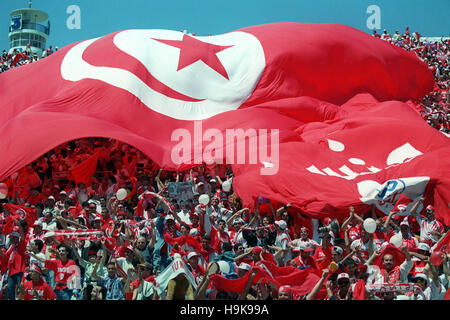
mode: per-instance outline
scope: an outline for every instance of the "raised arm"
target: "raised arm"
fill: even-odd
[[[324,283],[329,273],[329,269],[323,269],[322,272],[321,278],[319,280],[315,285],[309,294],[306,296],[306,300],[314,300],[317,295],[323,286]]]

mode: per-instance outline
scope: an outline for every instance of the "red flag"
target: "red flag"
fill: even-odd
[[[81,182],[87,185],[89,184],[91,178],[95,173],[100,152],[98,150],[96,153],[79,164],[69,169],[68,179],[76,182],[76,184]]]
[[[252,270],[251,268],[243,277],[235,279],[229,279],[223,276],[218,274],[214,274],[210,276],[211,283],[218,291],[222,290],[232,292],[241,293],[243,292],[251,274]],[[257,272],[253,278],[251,284],[257,283],[262,276],[261,272]]]
[[[450,248],[450,232],[447,232],[447,233],[442,240],[439,241],[439,245],[438,243],[433,249],[432,247],[433,252],[441,251],[441,248],[445,248],[445,250],[443,251],[449,252]]]
[[[36,212],[34,208],[26,207],[9,203],[5,203],[7,204],[3,204],[3,207],[9,211],[14,217],[12,220],[19,219],[19,220],[23,220],[27,222],[28,227],[30,227],[33,225],[37,218]]]
[[[0,158],[0,179],[5,178],[42,154],[61,143],[81,137],[94,136],[113,138],[132,145],[142,151],[160,166],[167,169],[184,170],[203,162],[210,140],[202,138],[213,131],[225,135],[227,129],[257,130],[260,139],[265,133],[274,138],[279,131],[279,172],[271,176],[262,176],[259,169],[274,167],[273,158],[261,156],[261,148],[250,154],[259,156],[255,165],[233,164],[235,190],[247,205],[260,195],[284,203],[290,202],[310,215],[346,215],[348,205],[364,207],[372,201],[381,201],[380,206],[388,207],[392,197],[393,180],[408,177],[428,177],[408,185],[408,191],[417,197],[424,185],[433,191],[437,218],[443,215],[449,199],[448,165],[449,153],[447,138],[429,127],[407,104],[396,102],[420,98],[434,88],[433,74],[415,55],[350,27],[327,24],[276,23],[245,28],[222,35],[202,38],[167,30],[127,30],[70,45],[35,63],[0,74],[0,106],[5,112],[0,113],[0,149],[9,156]],[[380,187],[387,190],[382,199],[371,195]],[[25,95],[10,91],[19,80]],[[223,152],[218,160],[227,158],[225,142],[215,150]],[[244,154],[245,147],[237,147],[234,156]],[[349,99],[361,93],[368,93],[362,98]],[[406,148],[410,157],[400,158]],[[236,138],[239,143],[247,138],[241,136]],[[188,146],[177,153],[185,141]],[[42,84],[42,78],[52,80]],[[393,157],[389,158],[390,153],[397,150]],[[435,159],[443,159],[437,166]]]

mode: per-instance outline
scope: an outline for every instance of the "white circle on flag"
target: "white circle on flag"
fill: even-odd
[[[100,67],[89,64],[83,59],[83,55],[94,42],[107,40],[99,38],[84,41],[72,47],[66,54],[61,64],[61,75],[65,80],[78,81],[85,79],[96,79],[125,90],[131,93],[149,108],[154,111],[176,119],[185,120],[202,120],[224,112],[237,109],[251,96],[265,68],[265,55],[261,44],[255,36],[245,32],[237,31],[215,36],[188,36],[182,32],[167,30],[127,30],[117,33],[113,40],[115,46],[136,59],[143,64],[150,74],[167,88],[173,91],[198,101],[186,101],[179,98],[170,97],[154,87],[153,83],[145,83],[135,74],[128,70],[115,67],[102,66]],[[215,54],[228,75],[228,79],[205,63],[199,60],[179,68],[181,48],[170,45],[166,41],[181,41],[184,37],[190,37],[201,42],[227,48]]]

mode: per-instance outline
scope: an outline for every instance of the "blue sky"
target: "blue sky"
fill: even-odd
[[[385,28],[391,32],[397,29],[403,30],[408,25],[412,31],[417,31],[426,36],[450,36],[450,20],[447,15],[450,10],[450,0],[312,0],[171,0],[167,1],[143,0],[33,0],[33,8],[40,9],[49,13],[51,24],[51,34],[47,45],[62,47],[71,43],[104,35],[119,30],[136,28],[143,29],[158,29],[187,30],[201,35],[225,33],[243,27],[260,24],[283,21],[345,24],[370,33],[366,23],[370,15],[366,11],[370,5],[376,5],[380,8],[381,16],[380,32]],[[9,49],[8,35],[9,14],[12,10],[28,6],[28,0],[3,0],[0,16],[0,49]],[[81,29],[69,29],[65,24],[70,15],[66,11],[70,5],[78,5],[81,11]]]

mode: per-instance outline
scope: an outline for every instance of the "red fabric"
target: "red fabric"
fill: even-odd
[[[292,290],[294,294],[299,295],[304,295],[309,293],[314,287],[320,278],[320,271],[314,268],[310,268],[303,270],[298,269],[294,267],[278,267],[276,264],[269,261],[261,261],[256,267],[263,275],[266,280],[271,282],[279,286],[286,285],[290,285]]]
[[[356,300],[366,300],[366,293],[365,284],[364,280],[360,279],[359,279],[356,284],[353,291],[353,299]]]
[[[441,250],[441,248],[445,248],[446,250],[444,251],[449,252],[450,246],[449,247],[450,241],[450,232],[447,233],[447,234],[440,242],[434,249],[433,247],[433,252],[436,252]]]
[[[426,125],[419,115],[406,104],[397,102],[420,98],[434,87],[433,73],[415,55],[350,27],[333,24],[275,23],[239,29],[240,33],[251,35],[264,51],[262,71],[250,95],[237,109],[201,119],[203,130],[215,128],[222,132],[229,128],[250,129],[280,129],[279,172],[270,176],[260,174],[261,162],[254,165],[232,165],[235,175],[233,186],[245,206],[252,204],[258,195],[283,203],[289,202],[313,216],[334,215],[347,215],[349,205],[365,208],[356,184],[364,179],[383,183],[394,177],[429,176],[437,214],[442,215],[448,224],[450,217],[445,214],[449,198],[448,162],[450,158],[448,138]],[[153,110],[169,110],[168,101],[176,100],[195,109],[195,103],[208,98],[198,91],[198,99],[183,94],[155,79],[138,58],[119,50],[113,40],[122,33],[118,32],[100,38],[87,46],[82,56],[86,64],[125,70],[152,88],[156,86],[163,97],[144,106],[143,100],[126,90],[97,79],[77,79],[65,80],[62,75],[61,63],[68,53],[72,54],[81,47],[76,44],[69,45],[37,63],[2,74],[2,86],[13,89],[17,83],[21,83],[21,92],[0,91],[0,108],[5,111],[0,114],[0,149],[9,156],[0,158],[0,181],[45,152],[64,142],[82,137],[95,136],[113,138],[128,143],[141,150],[162,168],[184,170],[197,164],[175,164],[171,156],[177,141],[171,140],[172,133],[178,128],[193,132],[193,121],[168,116]],[[423,154],[412,161],[387,168],[386,160],[390,152],[408,142]],[[336,171],[344,165],[355,172],[361,173],[371,166],[381,169],[378,173],[363,175],[351,180],[307,171],[313,165],[321,170],[327,167]],[[204,45],[211,49],[211,60],[206,63],[211,72],[216,72],[221,63],[212,50],[220,45]],[[327,138],[345,144],[345,151],[338,152],[327,150]],[[160,41],[159,46],[181,46],[182,40]],[[367,165],[348,164],[349,158],[361,157]],[[184,67],[172,77],[181,77],[190,66]],[[155,40],[143,38],[135,43],[142,45]],[[236,74],[236,70],[226,70],[229,80]],[[203,77],[196,74],[185,87]],[[356,95],[365,93],[364,97],[347,102]],[[190,159],[199,160],[193,151]],[[121,77],[117,76],[113,78],[120,83]],[[371,148],[366,148],[369,137]],[[77,71],[78,65],[71,65]]]
[[[26,260],[25,255],[26,247],[26,243],[25,239],[21,239],[17,246],[13,246],[13,245],[9,248],[5,255],[8,257],[8,264],[9,276],[22,272],[22,274],[25,270],[25,266]]]
[[[214,274],[210,276],[211,283],[218,291],[222,290],[231,292],[242,293],[248,281],[252,269],[247,271],[245,275],[241,278],[235,279],[228,279],[225,277],[218,274]],[[252,280],[252,284],[258,282],[262,275],[259,271]]]
[[[374,265],[376,265],[380,267],[382,267],[383,263],[383,256],[386,254],[392,254],[394,258],[393,265],[393,269],[398,266],[399,266],[404,262],[406,258],[404,253],[399,249],[393,245],[392,244],[388,244],[387,246],[383,248],[379,257],[374,260]]]
[[[450,289],[448,289],[445,294],[444,296],[444,300],[450,300]]]
[[[97,166],[97,164],[100,152],[98,151],[90,157],[79,164],[69,169],[69,174],[68,179],[73,181],[77,184],[81,182],[87,185],[90,183],[90,179],[95,173]]]

